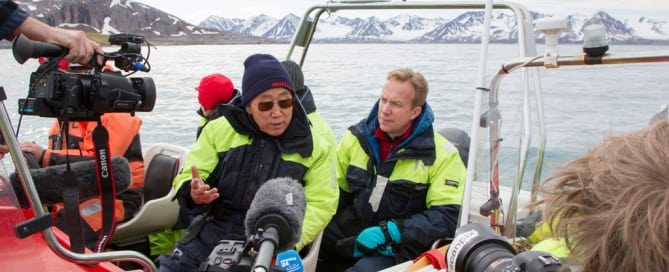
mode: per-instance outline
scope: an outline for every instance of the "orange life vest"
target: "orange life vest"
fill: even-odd
[[[101,116],[102,123],[109,133],[109,150],[111,156],[123,156],[128,160],[132,176],[130,189],[139,189],[143,187],[144,181],[144,165],[139,132],[142,123],[141,119],[128,113],[106,113]],[[49,146],[40,161],[42,167],[63,163],[65,155],[74,156],[94,157],[95,148],[92,136],[93,131],[98,123],[94,121],[74,121],[69,123],[68,135],[62,135],[60,124],[56,119],[49,132]],[[101,228],[101,212],[98,198],[94,198],[80,204],[81,217],[96,231]],[[115,206],[117,223],[132,218],[132,210],[127,216],[122,200],[117,198]],[[137,207],[142,204],[137,202]]]

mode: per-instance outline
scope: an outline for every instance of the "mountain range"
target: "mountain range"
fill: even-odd
[[[438,17],[431,18],[405,14],[385,19],[375,17],[359,18],[351,18],[332,15],[320,21],[314,38],[314,42],[412,42],[435,43],[480,43],[484,21],[484,11],[468,11],[450,19]],[[644,17],[631,20],[614,18],[603,10],[590,15],[577,14],[566,16],[566,28],[560,35],[559,42],[570,43],[581,43],[583,39],[583,28],[592,24],[600,24],[605,27],[609,43],[642,43],[669,44],[669,27],[665,21]],[[248,19],[230,18],[211,16],[197,25],[204,28],[255,36],[288,43],[298,27],[300,18],[292,13],[282,18],[275,18],[262,14]],[[490,41],[498,43],[509,43],[517,41],[516,21],[510,13],[505,11],[493,11]],[[534,21],[552,16],[546,14],[531,12]],[[543,40],[543,34],[538,34],[536,39]]]
[[[228,18],[212,15],[197,25],[186,22],[178,17],[137,1],[127,0],[105,0],[95,1],[73,0],[30,0],[32,1],[15,1],[33,16],[51,25],[105,34],[126,33],[142,34],[161,43],[185,44],[206,43],[256,43],[289,42],[299,26],[300,18],[292,13],[279,19],[263,14],[244,19],[238,18]],[[314,42],[410,42],[433,43],[477,43],[481,41],[481,34],[484,18],[484,11],[470,11],[459,14],[453,18],[433,17],[424,17],[407,14],[402,14],[386,19],[375,17],[357,17],[353,18],[331,15],[326,18],[321,18],[314,38]],[[606,28],[607,36],[610,43],[628,44],[669,44],[669,30],[666,21],[646,17],[630,18],[616,18],[603,11],[592,14],[574,14],[566,17],[566,30],[560,34],[560,43],[581,43],[583,38],[583,28],[591,24],[601,24]],[[510,43],[517,41],[516,21],[510,13],[505,11],[493,11],[490,41],[498,43]],[[531,12],[534,21],[552,16],[548,14]],[[538,40],[543,39],[542,34],[536,34]]]

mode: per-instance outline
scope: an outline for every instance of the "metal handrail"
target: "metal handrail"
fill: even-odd
[[[546,70],[552,70],[564,66],[585,66],[606,65],[665,62],[669,62],[669,51],[659,51],[655,52],[636,52],[609,54],[601,56],[593,57],[586,55],[557,56],[557,67],[552,67]],[[490,104],[491,110],[495,110],[498,106],[499,88],[502,80],[509,74],[518,70],[525,70],[525,68],[533,68],[546,67],[547,62],[541,56],[514,59],[501,67],[491,81],[488,90],[488,94],[490,101],[496,101]],[[519,192],[519,187],[522,182],[522,171],[527,163],[527,155],[529,152],[529,146],[524,140],[520,150],[520,158],[518,172],[514,181],[509,209],[513,216],[507,217],[507,225],[515,219],[515,202],[518,198]],[[537,169],[534,177],[535,181],[539,179],[544,150],[545,149],[543,115],[539,117],[540,123],[542,141],[537,149],[538,155]],[[509,237],[514,237],[515,228],[506,230],[505,235]],[[524,114],[524,118],[526,122],[529,120],[529,115]],[[538,185],[534,183],[533,188],[533,193]],[[539,114],[543,111],[539,106]],[[542,93],[537,91],[536,96]],[[527,135],[527,128],[524,134]],[[533,200],[537,196],[533,195]]]
[[[295,49],[299,44],[304,44],[303,51],[298,63],[302,65],[311,42],[321,15],[325,12],[331,13],[343,10],[400,10],[409,9],[420,10],[443,9],[485,9],[485,2],[463,1],[422,1],[400,2],[393,1],[393,2],[351,3],[330,3],[312,6],[305,12],[297,29],[301,31],[306,31],[305,36],[299,35],[295,35],[292,40],[287,54],[286,59],[291,59]],[[500,1],[492,5],[492,9],[509,9],[516,15],[517,19],[519,44],[521,57],[535,55],[536,51],[533,35],[532,26],[532,17],[528,10],[523,6],[519,4],[510,2]]]

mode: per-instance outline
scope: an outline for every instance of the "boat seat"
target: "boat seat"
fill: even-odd
[[[179,164],[178,159],[170,155],[161,153],[154,156],[146,170],[144,187],[143,188],[143,202],[145,203],[151,200],[159,198],[168,194],[172,187],[172,181],[178,172],[179,168]],[[171,182],[164,182],[168,180]]]
[[[302,259],[303,266],[304,268],[303,272],[315,272],[317,267],[319,251],[320,249],[323,234],[322,230],[316,237],[312,243],[301,250],[301,253],[306,252],[306,254]]]
[[[438,132],[458,149],[459,154],[466,168],[468,164],[469,151],[470,147],[470,137],[466,131],[456,128],[451,128],[447,127],[439,130]]]
[[[183,166],[188,150],[179,146],[167,144],[161,144],[150,147],[144,156],[145,162],[145,182],[143,190],[144,203],[131,220],[118,224],[112,237],[111,242],[117,244],[127,244],[134,243],[152,233],[158,232],[176,225],[179,213],[179,207],[178,203],[174,198],[176,191],[172,187],[172,182]]]

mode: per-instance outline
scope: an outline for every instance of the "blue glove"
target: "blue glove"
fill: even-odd
[[[401,235],[398,226],[392,221],[387,221],[386,226],[387,230],[385,235],[382,226],[375,226],[364,229],[357,237],[353,257],[360,257],[366,254],[372,254],[376,252],[386,256],[394,256],[390,241],[387,241],[386,236],[387,234],[394,243],[399,243],[401,239]]]

